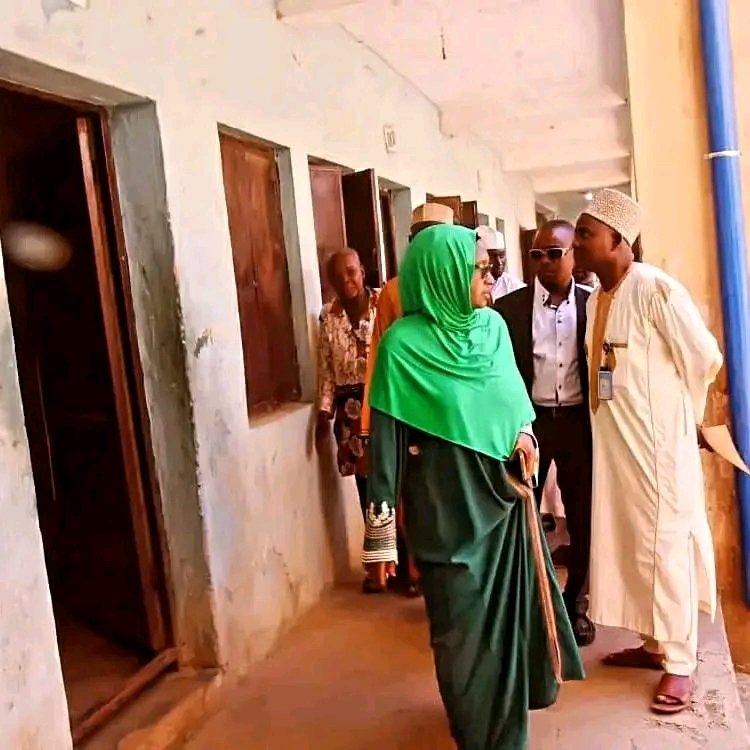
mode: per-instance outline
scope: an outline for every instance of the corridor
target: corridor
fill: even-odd
[[[337,590],[325,598],[281,642],[271,658],[258,665],[244,684],[226,694],[221,708],[187,745],[188,750],[453,750],[435,686],[422,603],[390,596],[364,598],[351,588]],[[654,673],[603,669],[597,663],[604,653],[628,644],[628,635],[605,631],[585,653],[589,680],[583,683],[565,685],[558,705],[533,715],[531,750],[558,750],[578,748],[593,750],[690,750],[694,748],[746,750],[750,743],[721,628],[704,624],[699,671],[699,687],[693,709],[672,719],[654,717],[647,710]]]

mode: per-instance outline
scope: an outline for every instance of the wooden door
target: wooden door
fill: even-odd
[[[386,279],[390,279],[397,275],[397,271],[398,265],[396,247],[396,232],[395,213],[393,203],[393,195],[391,191],[384,189],[380,191],[381,214],[383,225],[383,238],[385,247],[386,273]]]
[[[324,303],[333,297],[333,291],[328,282],[326,270],[326,261],[331,252],[343,248],[346,244],[346,230],[345,225],[341,169],[337,167],[310,164],[310,174],[314,221],[322,297]]]
[[[300,398],[300,389],[291,305],[291,295],[285,246],[276,155],[273,148],[221,132],[220,137],[223,174],[236,281],[245,366],[248,408],[267,408]]]
[[[454,223],[459,224],[462,222],[462,201],[460,196],[435,196],[428,194],[427,199],[428,202],[436,203],[447,206],[453,211],[454,217]]]
[[[466,201],[461,203],[461,224],[466,227],[472,229],[476,229],[479,225],[477,201]]]
[[[383,282],[383,272],[381,260],[381,239],[378,215],[378,188],[374,170],[370,170],[342,175],[342,186],[347,244],[358,252],[366,273],[366,284],[373,288],[380,287]]]
[[[520,246],[522,265],[523,279],[526,284],[530,284],[532,281],[529,260],[529,251],[533,245],[533,241],[536,233],[536,229],[528,229],[520,228]]]
[[[99,296],[119,434],[119,448],[121,452],[137,558],[141,589],[148,627],[149,644],[154,651],[162,651],[166,646],[168,641],[165,613],[160,593],[161,576],[159,572],[141,468],[122,332],[120,325],[120,316],[106,228],[105,207],[99,180],[105,172],[104,165],[98,165],[92,123],[89,118],[79,117],[76,122],[98,286]]]

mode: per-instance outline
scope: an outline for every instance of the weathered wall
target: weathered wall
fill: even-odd
[[[643,240],[645,260],[663,268],[687,285],[708,324],[724,347],[709,165],[704,156],[708,150],[697,3],[692,0],[671,0],[662,3],[649,0],[624,0],[637,195],[646,212]],[[750,665],[750,639],[749,614],[741,598],[739,533],[732,467],[711,456],[704,459],[708,503],[716,550],[721,600],[735,662]],[[726,373],[722,370],[710,396],[705,421],[715,424],[729,419]]]
[[[503,176],[498,158],[475,139],[442,137],[436,109],[384,63],[338,29],[290,29],[276,21],[272,1],[190,0],[179,2],[93,0],[88,10],[63,10],[46,17],[41,0],[28,3],[0,0],[0,14],[9,21],[0,25],[0,76],[42,84],[50,90],[80,95],[80,82],[34,64],[41,63],[119,88],[155,102],[161,131],[167,202],[194,422],[199,496],[204,540],[190,529],[193,550],[206,543],[220,658],[240,673],[269,649],[283,625],[316,599],[334,574],[351,575],[361,532],[353,487],[322,470],[311,446],[311,404],[292,406],[268,417],[248,421],[240,333],[217,132],[217,122],[288,147],[300,254],[291,270],[302,343],[313,347],[320,295],[307,159],[309,154],[356,168],[374,167],[378,174],[411,188],[415,203],[428,191],[479,200],[483,211],[505,218],[512,267],[521,267],[517,252],[518,220],[531,227],[534,220],[533,194],[527,180]],[[384,121],[396,125],[400,151],[388,155],[381,136]],[[41,587],[42,565],[27,565],[27,571]],[[178,403],[168,424],[186,424]],[[107,90],[91,90],[103,103],[113,103]],[[303,374],[307,393],[313,388],[309,366]],[[3,492],[8,490],[5,471],[0,477]],[[152,395],[164,384],[153,382]],[[38,549],[38,531],[30,535]]]
[[[197,457],[178,296],[174,268],[174,250],[168,224],[163,164],[155,106],[147,104],[115,108],[110,122],[113,160],[115,164],[119,205],[127,254],[129,282],[133,303],[144,389],[147,401],[151,451],[154,460],[155,494],[164,531],[165,547],[162,551],[168,575],[172,620],[183,663],[199,666],[211,666],[217,663],[216,634],[213,618],[211,586],[198,488]]]
[[[0,554],[3,558],[0,579],[0,728],[0,746],[17,750],[64,750],[71,747],[66,704],[41,539],[16,366],[4,273],[0,263],[0,511],[2,515],[0,526]]]

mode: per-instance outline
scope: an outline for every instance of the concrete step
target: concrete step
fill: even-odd
[[[222,683],[221,675],[215,669],[201,672],[187,671],[166,675],[129,704],[104,727],[81,746],[80,750],[172,750],[183,747],[187,735],[208,718],[215,707],[218,690]]]

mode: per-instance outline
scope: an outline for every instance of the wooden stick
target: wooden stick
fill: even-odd
[[[559,684],[563,682],[562,667],[562,654],[560,646],[551,585],[547,571],[541,525],[533,491],[529,486],[518,481],[509,473],[509,482],[522,498],[526,508],[526,516],[539,591],[539,597],[544,619],[553,671],[556,680]]]
[[[72,728],[73,741],[76,745],[107,722],[131,700],[143,691],[178,659],[178,649],[170,648],[157,655],[154,659],[125,681],[120,691],[107,701],[93,708],[78,722]]]

